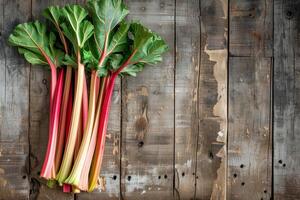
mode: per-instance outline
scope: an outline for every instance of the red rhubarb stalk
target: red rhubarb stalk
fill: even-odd
[[[68,129],[66,129],[67,119],[67,114],[69,99],[71,84],[72,73],[72,69],[71,67],[67,67],[66,73],[66,77],[64,87],[64,91],[63,96],[61,113],[60,120],[58,136],[58,140],[57,145],[55,159],[55,168],[56,174],[58,171],[60,166],[63,153],[65,136],[68,131]]]
[[[57,139],[57,135],[59,119],[61,103],[62,98],[63,82],[64,75],[64,71],[63,69],[59,71],[59,73],[58,82],[56,90],[56,95],[54,92],[53,97],[55,94],[55,98],[53,99],[53,103],[50,103],[50,115],[49,134],[49,138],[46,156],[41,172],[41,177],[43,177],[49,179],[54,179],[56,175],[55,170],[54,162],[55,156],[55,152]],[[50,86],[53,87],[53,85]]]
[[[97,139],[96,143],[96,147],[92,163],[92,165],[89,177],[90,178],[89,183],[89,187],[88,191],[93,191],[96,186],[99,173],[100,173],[102,160],[104,152],[104,147],[106,135],[109,113],[112,95],[116,78],[118,74],[114,73],[111,77],[109,81],[102,105],[99,123]]]
[[[85,159],[83,168],[81,172],[80,179],[78,186],[82,191],[88,191],[89,181],[89,174],[93,156],[96,144],[97,130],[98,130],[99,120],[101,109],[102,103],[103,101],[104,87],[106,83],[106,78],[104,77],[101,84],[101,88],[99,92],[100,83],[100,79],[96,76],[96,82],[97,80],[96,87],[96,93],[97,103],[96,101],[97,107],[95,119],[93,125],[92,135],[90,141]]]

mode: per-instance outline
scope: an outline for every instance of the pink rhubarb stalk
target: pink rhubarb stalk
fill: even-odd
[[[97,82],[96,72],[97,71],[93,70],[91,76],[90,94],[88,118],[87,125],[84,131],[84,133],[81,145],[77,156],[71,172],[66,182],[73,185],[78,186],[79,184],[82,170],[85,164],[85,159],[87,154],[90,141],[92,136],[92,132],[94,123],[95,112],[96,106],[96,94],[99,87],[99,86],[96,85],[100,82],[98,80]]]
[[[59,71],[58,83],[56,89],[53,94],[53,87],[55,87],[54,84],[51,84],[51,96],[53,96],[52,100],[50,100],[50,114],[49,133],[49,137],[46,155],[40,176],[45,178],[48,179],[54,179],[56,175],[55,170],[55,166],[54,162],[55,158],[55,153],[56,147],[59,119],[61,102],[63,86],[64,71],[63,69]],[[52,75],[52,76],[56,77],[56,73]],[[53,72],[54,73],[52,69],[51,72]]]
[[[59,172],[57,176],[57,179],[60,184],[64,182],[69,174],[72,164],[74,153],[74,149],[76,142],[78,126],[79,126],[80,113],[82,105],[82,99],[84,84],[84,66],[85,65],[81,64],[80,52],[77,52],[77,84],[75,94],[74,103],[71,122],[69,137],[66,145],[64,154],[61,166]]]

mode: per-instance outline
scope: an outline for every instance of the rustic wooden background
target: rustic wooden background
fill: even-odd
[[[41,67],[30,66],[17,54],[16,50],[7,45],[7,38],[14,26],[19,23],[39,18],[42,10],[49,5],[71,3],[75,4],[76,0],[0,0],[0,184],[0,199],[7,200],[27,199],[80,200],[96,199],[161,200],[175,199],[186,200],[217,200],[222,199],[235,200],[293,200],[300,199],[300,27],[300,0],[125,0],[131,11],[129,19],[139,19],[164,37],[170,46],[170,50],[165,56],[164,62],[158,66],[147,68],[135,78],[124,78],[118,81],[114,93],[103,169],[99,188],[92,194],[83,193],[78,195],[64,194],[57,189],[48,189],[38,175],[47,144],[49,72]],[[83,0],[76,1],[81,4]]]

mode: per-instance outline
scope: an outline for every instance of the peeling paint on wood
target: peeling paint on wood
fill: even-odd
[[[199,116],[200,120],[197,158],[196,181],[196,199],[226,199],[226,158],[227,122],[227,28],[228,4],[226,0],[215,0],[213,1],[201,1],[200,5],[201,11],[201,51],[199,89]]]

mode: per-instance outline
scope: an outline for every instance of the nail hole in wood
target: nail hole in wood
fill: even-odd
[[[143,140],[142,142],[141,140],[138,144],[139,147],[142,147],[144,144]]]
[[[260,199],[263,200],[263,198]]]
[[[47,84],[47,80],[45,79],[43,79],[42,82],[43,84]]]
[[[131,180],[131,176],[128,176],[127,180],[130,181]]]
[[[113,177],[113,180],[116,180],[117,178],[117,176],[115,174]]]
[[[212,152],[209,152],[209,158],[212,159],[214,158],[214,156]]]
[[[186,176],[185,175],[184,171],[183,173],[182,171],[182,177]]]
[[[267,190],[264,190],[264,193],[267,193]]]
[[[159,174],[158,179],[161,179],[161,176]]]
[[[242,164],[241,163],[240,168],[244,168],[244,165]]]
[[[197,179],[200,177],[196,176],[196,180]]]
[[[195,173],[192,173],[192,175],[195,175]]]
[[[286,164],[285,163],[281,166],[286,167]]]
[[[241,185],[244,186],[245,184],[245,182],[242,182]]]
[[[164,178],[167,179],[167,175],[164,175]]]
[[[293,15],[293,12],[289,10],[289,11],[286,12],[286,15],[287,19],[292,19]]]
[[[237,176],[236,172],[234,175],[233,173],[233,177],[236,178]]]
[[[25,179],[26,179],[26,175],[23,175],[22,178]]]
[[[282,164],[282,160],[277,161],[281,164]]]

